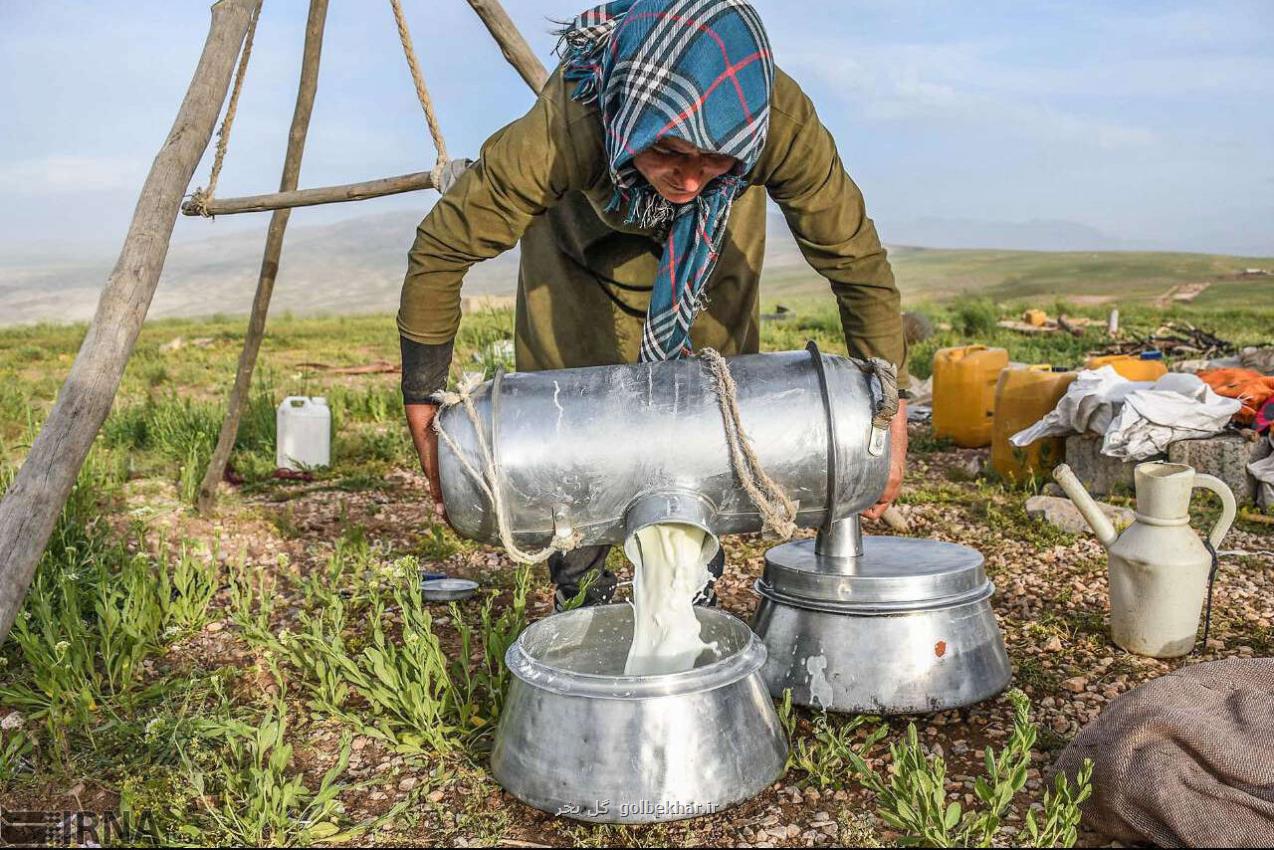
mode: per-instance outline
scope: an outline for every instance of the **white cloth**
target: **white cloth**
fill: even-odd
[[[1113,420],[1115,409],[1130,392],[1152,386],[1151,382],[1132,382],[1119,375],[1112,367],[1107,365],[1095,370],[1080,371],[1054,409],[1033,425],[1012,436],[1010,440],[1015,446],[1024,447],[1042,438],[1089,432],[1103,435]]]
[[[1104,455],[1129,460],[1142,460],[1166,451],[1169,445],[1180,440],[1207,438],[1223,431],[1241,407],[1239,400],[1220,396],[1195,375],[1174,373],[1163,376],[1148,389],[1139,389],[1125,396],[1122,408],[1105,433],[1102,449]]]
[[[1041,438],[1088,432],[1105,435],[1101,453],[1118,458],[1137,461],[1164,452],[1169,444],[1178,440],[1204,438],[1221,432],[1241,406],[1238,400],[1221,397],[1194,375],[1173,373],[1164,376],[1155,382],[1133,382],[1122,377],[1109,365],[1099,369],[1081,371],[1053,410],[1032,426],[1012,436],[1010,440],[1015,446],[1023,447]]]

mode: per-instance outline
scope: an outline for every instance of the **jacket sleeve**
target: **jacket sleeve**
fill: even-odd
[[[907,349],[900,310],[900,298],[887,257],[871,219],[867,217],[862,193],[845,171],[830,133],[821,123],[809,99],[790,78],[780,72],[776,80],[770,139],[760,165],[765,171],[759,176],[780,208],[799,247],[810,266],[829,281],[836,298],[848,351],[857,358],[881,357],[898,367],[899,388],[910,386],[906,365]]]
[[[527,114],[496,133],[483,145],[479,161],[464,173],[421,222],[408,257],[408,268],[403,284],[397,323],[401,337],[419,344],[440,345],[453,341],[461,319],[460,294],[462,279],[471,265],[513,248],[535,216],[542,213],[576,183],[570,132],[555,101],[562,84],[553,78]]]

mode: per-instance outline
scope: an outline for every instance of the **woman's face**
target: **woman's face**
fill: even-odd
[[[668,137],[659,141],[633,158],[633,164],[642,175],[664,198],[675,204],[688,203],[699,195],[711,180],[731,170],[737,162],[736,158],[726,155],[703,152],[690,143],[677,138]]]

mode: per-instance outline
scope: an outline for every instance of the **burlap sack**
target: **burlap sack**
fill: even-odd
[[[1274,659],[1251,659],[1196,664],[1164,676],[1119,697],[1062,752],[1055,769],[1073,778],[1085,757],[1094,761],[1092,798],[1084,805],[1084,825],[1127,844],[1150,842],[1162,846],[1274,847]]]

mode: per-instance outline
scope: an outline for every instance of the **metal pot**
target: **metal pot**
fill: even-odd
[[[974,549],[940,541],[895,537],[860,537],[856,519],[839,523],[816,540],[799,540],[776,547],[766,553],[765,573],[755,586],[761,599],[752,625],[769,651],[762,675],[774,696],[790,688],[794,703],[840,712],[886,714],[924,713],[972,704],[1000,692],[1012,678],[1010,662],[990,602],[994,587],[984,573],[982,555]]]
[[[578,531],[581,545],[622,544],[643,524],[662,521],[685,522],[706,528],[713,535],[760,531],[761,517],[733,470],[712,374],[700,359],[693,359],[498,375],[474,392],[474,405],[490,446],[512,537],[519,546],[539,547]],[[764,469],[798,506],[797,525],[814,528],[867,508],[879,498],[889,474],[888,432],[872,425],[885,397],[879,377],[858,360],[821,354],[811,342],[807,350],[730,357],[742,424]],[[450,522],[463,537],[489,543],[500,543],[493,508],[461,460],[476,470],[485,468],[474,426],[462,404],[444,409],[439,422],[461,450],[459,455],[444,444],[438,448],[443,497]]]
[[[705,642],[718,644],[715,652],[705,651],[695,668],[681,673],[649,676],[620,676],[632,638],[633,617],[630,605],[618,604],[570,611],[548,617],[528,627],[506,653],[506,663],[513,677],[497,733],[490,764],[495,778],[511,794],[537,809],[586,821],[614,823],[641,823],[675,820],[716,812],[756,795],[782,774],[788,743],[760,673],[767,651],[744,622],[720,610],[696,608]]]

